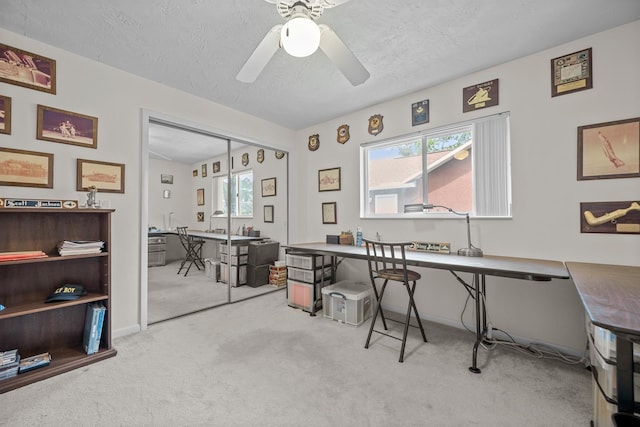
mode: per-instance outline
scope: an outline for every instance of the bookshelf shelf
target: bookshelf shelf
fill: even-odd
[[[50,365],[0,381],[0,394],[116,355],[111,343],[111,287],[110,282],[111,256],[109,251],[111,243],[111,209],[38,209],[0,208],[0,218],[5,236],[0,242],[0,252],[11,252],[41,250],[49,257],[0,262],[0,303],[6,307],[0,314],[0,351],[16,349],[22,358],[46,352],[51,354]],[[82,343],[87,305],[100,300],[106,307],[104,327],[98,353],[87,355],[82,347]],[[105,242],[104,252],[93,254],[58,256],[56,246],[62,240],[100,240]],[[72,301],[44,303],[51,291],[65,284],[79,284],[85,288],[88,294]]]

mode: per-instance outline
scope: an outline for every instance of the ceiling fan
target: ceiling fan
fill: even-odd
[[[236,77],[240,82],[250,83],[254,82],[277,50],[281,47],[291,55],[298,57],[305,57],[314,53],[319,47],[354,86],[364,83],[370,76],[369,72],[335,33],[331,28],[323,24],[316,24],[315,20],[322,15],[324,9],[341,5],[350,0],[264,0],[270,3],[275,4],[280,15],[288,21],[284,24],[278,24],[272,27],[251,55]]]

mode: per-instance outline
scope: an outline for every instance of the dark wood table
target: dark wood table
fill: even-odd
[[[640,413],[640,404],[635,402],[633,377],[634,373],[633,350],[633,342],[640,343],[640,267],[572,262],[566,262],[566,266],[574,282],[587,314],[594,325],[612,331],[616,336],[616,359],[617,401],[618,411],[624,413]]]
[[[482,257],[473,257],[415,251],[409,251],[406,255],[408,265],[445,270],[451,271],[459,282],[463,284],[472,295],[475,301],[476,315],[476,341],[473,348],[471,372],[480,373],[481,371],[477,366],[477,351],[479,346],[487,336],[487,325],[485,300],[486,296],[486,276],[494,276],[536,281],[549,281],[553,279],[569,279],[569,275],[563,263],[558,261],[486,255]],[[340,257],[367,260],[366,248],[353,246],[322,243],[302,243],[286,245],[287,253],[298,252],[326,255],[332,257],[333,279],[335,279],[335,270],[337,266],[336,258]],[[474,279],[471,285],[465,282],[454,272],[464,272],[473,274]]]

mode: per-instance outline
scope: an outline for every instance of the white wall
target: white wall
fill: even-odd
[[[640,36],[640,20],[626,25],[402,97],[297,132],[296,152],[300,161],[293,165],[292,189],[296,215],[292,217],[292,242],[323,241],[326,235],[361,226],[366,237],[374,237],[378,231],[383,238],[451,242],[454,249],[466,246],[465,220],[367,220],[359,218],[359,143],[437,127],[510,110],[512,150],[513,219],[472,220],[472,242],[489,254],[599,263],[640,265],[640,235],[580,234],[580,202],[640,200],[640,178],[577,181],[577,126],[592,124],[640,116],[640,50],[636,47]],[[536,282],[489,278],[487,303],[492,324],[520,337],[552,344],[580,353],[586,343],[582,306],[571,280]],[[466,293],[448,272],[421,269],[423,277],[417,292],[417,305],[422,316],[458,326]],[[550,59],[589,47],[593,48],[593,89],[551,98]],[[462,88],[497,78],[500,86],[500,105],[471,113],[462,113]],[[338,192],[319,193],[317,189],[317,170],[338,166],[342,167],[342,189]],[[410,112],[411,103],[430,99],[430,123],[412,128]],[[346,261],[340,266],[339,277],[366,279],[364,262]],[[338,225],[322,225],[321,202],[337,201]],[[367,133],[368,119],[375,114],[383,114],[384,131],[375,138]],[[336,142],[336,129],[343,124],[350,125],[351,138],[344,146]],[[403,311],[406,306],[404,295],[398,290],[389,301],[394,310]],[[306,147],[307,137],[318,132],[321,143],[319,150],[311,153]]]
[[[267,145],[287,150],[287,142],[293,140],[293,131],[185,93],[24,37],[0,28],[0,39],[6,44],[57,60],[57,95],[50,94],[0,82],[0,94],[12,97],[12,135],[0,135],[0,146],[54,154],[54,189],[43,189],[20,187],[2,187],[2,196],[7,197],[58,198],[86,200],[84,193],[75,191],[77,157],[125,164],[125,176],[126,186],[124,194],[98,194],[98,198],[116,210],[112,218],[112,281],[113,331],[115,336],[139,330],[140,320],[140,278],[141,272],[140,243],[147,230],[140,227],[141,222],[146,224],[146,215],[141,219],[141,183],[146,180],[147,171],[141,171],[142,118],[144,109],[223,131],[232,134],[245,136],[247,140],[258,140]],[[36,104],[44,105],[98,117],[98,148],[94,149],[36,140]]]
[[[487,253],[564,260],[639,265],[640,241],[638,236],[583,234],[579,233],[579,202],[640,199],[639,178],[576,181],[576,126],[640,116],[640,53],[635,44],[640,38],[640,20],[636,22],[380,104],[301,131],[295,132],[1,29],[3,43],[57,59],[58,95],[53,95],[0,82],[0,93],[13,98],[12,135],[0,135],[1,146],[54,153],[54,189],[2,187],[4,197],[65,198],[84,200],[85,194],[75,191],[75,158],[85,158],[126,164],[126,194],[98,194],[98,198],[117,210],[113,216],[112,247],[113,326],[115,335],[137,330],[140,320],[140,242],[147,229],[141,230],[141,184],[148,171],[141,171],[142,108],[239,135],[290,152],[291,242],[324,240],[325,235],[361,225],[368,237],[380,232],[384,238],[420,238],[436,241],[450,241],[455,249],[465,245],[464,225],[461,220],[360,220],[358,212],[359,176],[358,144],[375,139],[366,132],[369,116],[380,113],[385,117],[381,139],[504,111],[512,112],[513,220],[477,220],[473,222],[473,241]],[[583,310],[571,281],[531,282],[491,278],[488,299],[489,314],[494,325],[516,335],[580,351],[584,348]],[[35,140],[37,103],[99,117],[98,144],[97,150]],[[466,294],[447,272],[424,270],[417,301],[422,316],[457,325]],[[593,47],[594,89],[554,98],[550,98],[550,59],[588,47]],[[500,106],[473,113],[461,114],[461,88],[496,78],[500,79]],[[317,170],[342,166],[342,191],[317,193]],[[430,123],[412,129],[410,118],[410,104],[430,98]],[[320,209],[322,201],[337,201],[338,226],[322,225]],[[365,279],[360,262],[346,261],[341,265],[339,275]],[[351,139],[344,146],[335,142],[337,126],[345,123],[351,125]],[[308,136],[319,132],[322,146],[314,153],[305,149]],[[401,312],[398,292],[389,302]]]

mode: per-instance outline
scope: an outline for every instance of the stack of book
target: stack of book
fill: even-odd
[[[0,352],[0,380],[10,378],[16,376],[18,372],[19,367],[20,359],[17,349],[6,351]]]
[[[287,274],[287,266],[280,266],[270,265],[269,268],[270,273],[269,276],[269,284],[272,286],[279,287],[286,286]]]
[[[87,304],[87,311],[85,321],[85,327],[83,337],[83,348],[88,355],[96,353],[99,349],[106,308],[102,303],[95,303]]]
[[[76,255],[87,254],[100,253],[105,243],[101,241],[69,241],[65,240],[58,244],[58,251],[61,256]]]

